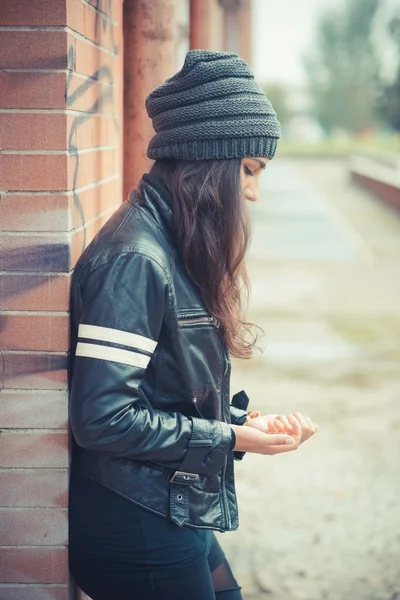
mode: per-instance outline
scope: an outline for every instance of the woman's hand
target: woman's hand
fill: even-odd
[[[289,435],[293,435],[293,427],[300,427],[301,431],[301,436],[300,443],[301,443],[308,439],[318,431],[319,427],[308,417],[298,412],[289,416],[281,415],[266,415],[257,417],[249,420],[246,424],[247,427],[252,427],[269,434],[285,433]]]
[[[259,454],[270,455],[296,450],[299,445],[301,437],[301,427],[297,424],[292,425],[292,433],[289,435],[282,433],[269,433],[263,432],[253,427],[240,426],[230,425],[235,432],[236,438],[236,442],[234,450]]]

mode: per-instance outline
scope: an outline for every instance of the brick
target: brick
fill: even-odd
[[[68,600],[68,589],[66,585],[43,585],[45,586],[34,584],[0,584],[0,598],[3,600]]]
[[[2,352],[3,378],[3,388],[8,389],[55,389],[62,390],[67,388],[67,354],[45,354],[35,353],[35,354],[15,352]]]
[[[121,0],[83,0],[88,4],[97,9],[100,13],[105,15],[114,22],[118,23],[120,18],[119,9],[122,3]]]
[[[67,549],[54,547],[52,548],[0,548],[0,581],[7,583],[66,583],[68,579],[68,556]]]
[[[31,350],[38,351],[42,350],[51,352],[64,351],[68,351],[68,317],[65,315],[57,315],[17,314],[7,313],[0,316],[0,347],[4,350],[22,350],[27,351]]]
[[[68,434],[63,432],[39,433],[32,433],[24,431],[16,431],[0,430],[0,467],[5,468],[52,467],[68,467]]]
[[[8,31],[6,30],[1,32],[0,41],[0,69],[67,69],[67,49],[72,40],[72,36],[68,36],[67,31],[38,31],[32,30]],[[70,40],[68,44],[68,37]]]
[[[93,221],[86,227],[72,234],[71,239],[71,266],[74,267],[81,254],[85,248],[95,236],[100,229],[105,224],[115,210],[112,210],[102,215],[97,219]]]
[[[0,236],[0,271],[23,272],[69,272],[69,250],[67,234],[58,234],[26,235],[6,235]]]
[[[116,210],[121,203],[122,199],[121,182],[119,178],[98,185],[78,193],[79,205],[73,196],[70,201],[71,228],[81,227],[85,223],[91,221],[104,212],[112,210]]]
[[[87,230],[86,227],[75,232],[71,236],[71,267],[74,268],[77,261],[87,246],[93,238]]]
[[[74,115],[68,114],[68,130],[69,148],[70,150],[87,148],[99,146],[117,146],[120,142],[122,131],[119,115],[114,116],[100,115],[102,116],[90,115]]]
[[[113,53],[118,54],[122,51],[121,45],[118,45],[119,41],[118,36],[118,27],[112,23],[109,17],[111,13],[110,6],[113,7],[110,2],[102,2],[104,12],[96,10],[94,7],[80,0],[68,0],[67,5],[67,24],[70,28],[79,33],[86,38],[102,46]],[[113,0],[113,4],[120,4],[120,0]]]
[[[54,113],[45,114],[27,113],[1,113],[0,118],[1,146],[3,150],[67,150],[68,146],[67,141],[67,115]]]
[[[60,154],[48,154],[44,152],[39,154],[0,154],[0,188],[11,191],[28,190],[33,191],[50,190],[63,190],[67,189],[67,170],[68,156],[66,153]]]
[[[67,519],[67,509],[43,508],[39,509],[31,508],[0,508],[0,518],[1,544],[4,546],[42,546],[65,545],[68,543]]]
[[[64,26],[66,23],[66,11],[65,0],[43,0],[34,3],[30,0],[19,0],[12,2],[10,1],[2,2],[0,17],[0,25],[18,26],[22,26],[26,25],[31,26]]]
[[[0,390],[0,428],[14,428],[67,429],[68,425],[68,397],[66,391],[46,390]]]
[[[65,109],[65,95],[67,76],[65,72],[58,73],[54,72],[26,73],[27,72],[0,72],[0,108],[5,109],[9,108],[38,109]]]
[[[69,306],[69,297],[70,275],[64,274],[26,274],[4,273],[0,275],[0,310],[66,311]]]
[[[5,193],[0,198],[0,231],[67,231],[69,218],[68,208],[69,200],[67,193],[52,193],[44,195],[39,193],[31,194]]]
[[[75,70],[77,73],[92,77],[102,76],[108,81],[116,85],[120,85],[119,77],[120,73],[115,68],[117,64],[118,58],[103,50],[101,46],[96,46],[80,38],[75,38]]]
[[[16,470],[0,469],[0,478],[1,504],[6,507],[66,507],[68,503],[68,473],[67,469],[20,469]]]
[[[103,150],[95,150],[82,153],[79,154],[78,161],[76,156],[69,156],[68,183],[68,189],[80,188],[100,179],[111,177],[118,172],[117,165],[117,160],[118,154],[116,149],[105,149]]]

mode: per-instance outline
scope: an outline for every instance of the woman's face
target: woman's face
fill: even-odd
[[[241,186],[245,199],[254,202],[258,200],[260,182],[261,174],[266,167],[269,159],[267,158],[260,158],[246,157],[241,159]]]

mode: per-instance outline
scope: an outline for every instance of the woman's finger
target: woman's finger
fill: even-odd
[[[312,433],[313,434],[317,432],[319,428],[318,429],[318,425],[312,421],[310,417],[306,416],[307,423],[309,424],[310,430]]]
[[[290,445],[279,445],[273,446],[275,445],[268,446],[268,448],[265,454],[272,455],[289,452],[298,449],[298,444],[294,443]]]
[[[288,415],[288,420],[292,426],[293,432],[296,432],[296,434],[301,434],[302,430],[302,428],[300,423],[296,417],[292,414],[293,415]]]
[[[283,432],[285,429],[285,424],[280,421],[279,418],[276,418],[272,423],[272,424],[275,428],[277,430],[281,432]],[[291,430],[291,427],[290,428]]]
[[[300,424],[302,429],[302,441],[304,441],[309,438],[311,434],[312,435],[309,424],[306,419],[302,413],[298,412],[293,415],[296,417]]]
[[[296,441],[300,444],[302,440],[302,437],[303,433],[301,425],[297,419],[294,415],[288,415],[288,419],[290,423],[292,426],[292,433],[293,437],[295,437]]]
[[[264,442],[265,446],[282,446],[287,445],[289,446],[295,444],[297,443],[291,435],[279,434],[272,434],[266,433]]]
[[[288,419],[285,415],[279,415],[276,420],[277,421],[283,424],[284,427],[291,431],[292,430],[292,426]]]
[[[307,429],[308,429],[308,424],[306,418],[300,412],[296,412],[295,414],[294,412],[294,417],[298,420],[302,428]]]
[[[270,422],[267,427],[267,433],[279,433],[281,430],[276,427],[275,427],[274,423]]]

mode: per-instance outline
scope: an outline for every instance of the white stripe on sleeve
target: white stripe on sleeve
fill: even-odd
[[[78,342],[76,350],[76,356],[86,357],[121,363],[145,369],[150,361],[150,357],[130,351],[102,345],[92,344],[82,342]]]
[[[84,324],[80,324],[78,330],[78,337],[109,342],[111,343],[124,345],[148,352],[153,353],[157,345],[157,342],[143,336],[116,329],[106,327]]]

